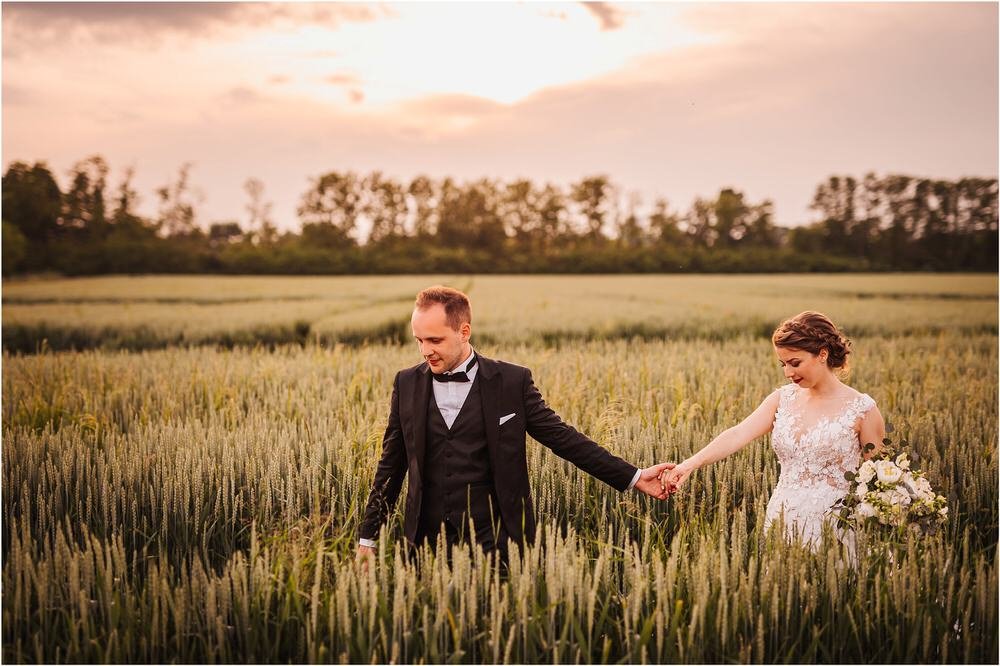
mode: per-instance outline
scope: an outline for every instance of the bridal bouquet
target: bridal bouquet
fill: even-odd
[[[899,530],[908,529],[924,534],[933,534],[944,524],[948,511],[947,501],[945,497],[936,493],[923,473],[912,467],[909,453],[893,451],[885,439],[887,447],[877,456],[864,462],[857,471],[845,473],[845,478],[851,482],[850,491],[833,506],[833,512],[845,526],[854,529],[861,527],[873,527],[884,530]]]

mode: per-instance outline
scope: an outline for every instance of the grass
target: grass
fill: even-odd
[[[459,550],[451,564],[426,552],[420,569],[401,556],[401,513],[395,512],[382,535],[377,561],[366,575],[353,564],[357,525],[374,474],[394,373],[419,360],[412,346],[358,341],[353,345],[174,347],[153,351],[101,350],[3,355],[3,658],[13,662],[611,662],[995,662],[998,656],[997,575],[998,502],[996,332],[975,332],[976,311],[933,333],[904,322],[892,333],[857,335],[852,386],[871,394],[952,505],[946,531],[925,541],[904,543],[892,560],[863,548],[855,563],[832,538],[814,553],[763,529],[764,508],[780,469],[766,439],[695,475],[683,493],[663,504],[610,489],[529,440],[529,473],[541,532],[537,543],[513,560],[509,579],[502,580],[475,549]],[[482,353],[529,366],[553,409],[621,456],[639,465],[683,458],[746,414],[783,379],[766,341],[747,332],[697,339],[615,339],[540,343],[516,333],[479,342]],[[889,329],[881,298],[863,299],[858,315]],[[534,291],[520,284],[525,320],[540,322]],[[507,308],[477,277],[469,291]],[[501,330],[487,308],[481,326]],[[928,320],[936,316],[936,302],[924,305]],[[857,285],[840,283],[829,288],[857,292]],[[744,287],[730,284],[724,301]]]
[[[408,321],[416,291],[439,281],[468,291],[475,310],[474,329],[480,341],[501,345],[541,342],[550,346],[581,341],[625,339],[728,339],[742,335],[767,336],[781,319],[808,308],[824,311],[854,336],[930,334],[946,331],[997,333],[997,277],[993,275],[871,275],[713,276],[424,276],[300,278],[290,277],[122,277],[8,282],[4,286],[2,348],[16,353],[34,353],[39,350],[127,349],[132,351],[203,345],[227,347],[315,343],[327,345],[409,340]]]

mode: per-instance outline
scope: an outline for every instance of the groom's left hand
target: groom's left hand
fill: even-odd
[[[659,476],[664,470],[673,469],[675,463],[661,463],[648,468],[642,469],[639,478],[634,485],[634,489],[660,500],[664,500],[668,498],[670,493],[661,483]]]

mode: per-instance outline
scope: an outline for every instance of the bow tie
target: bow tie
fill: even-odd
[[[477,363],[477,356],[473,354],[473,357],[466,367],[464,371],[453,372],[448,374],[432,374],[433,380],[440,382],[470,382],[467,372]]]

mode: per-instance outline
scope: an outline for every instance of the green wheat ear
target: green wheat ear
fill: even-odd
[[[190,303],[119,306],[4,304],[4,341],[21,326],[28,346],[3,355],[2,441],[3,658],[13,663],[287,662],[414,663],[646,663],[794,662],[994,663],[997,655],[997,382],[997,341],[994,308],[932,299],[849,299],[856,277],[800,276],[806,290],[837,288],[816,296],[850,320],[857,347],[852,386],[872,395],[908,441],[919,443],[921,466],[953,507],[945,526],[923,542],[906,541],[892,560],[863,548],[855,559],[832,533],[817,551],[785,540],[779,526],[765,527],[765,508],[781,469],[766,437],[691,477],[683,491],[664,504],[618,493],[528,439],[527,465],[539,528],[537,543],[514,555],[505,576],[468,548],[449,562],[425,552],[420,568],[409,562],[402,538],[401,502],[391,512],[368,577],[354,565],[358,524],[374,480],[395,372],[416,362],[411,345],[380,341],[371,331],[389,330],[426,277],[363,280],[379,301],[351,313],[357,294],[312,300],[277,299],[216,307],[214,322],[186,321],[206,308]],[[781,382],[768,342],[744,328],[751,316],[780,317],[791,301],[753,291],[783,284],[772,276],[737,276],[710,289],[699,280],[623,277],[616,285],[639,300],[598,298],[608,279],[529,282],[514,290],[501,277],[477,276],[472,287],[483,308],[479,330],[496,335],[493,355],[530,367],[549,404],[574,426],[587,433],[606,427],[612,452],[636,464],[683,459],[750,412]],[[251,332],[269,315],[282,320],[296,308],[320,342],[280,344],[284,324],[269,329],[273,344],[257,344]],[[594,295],[604,318],[652,321],[639,337],[585,339],[597,314],[575,292]],[[903,276],[925,295],[942,276]],[[34,355],[34,334],[45,320],[49,351]],[[900,292],[900,277],[875,276],[875,287]],[[140,333],[134,323],[154,314],[162,324]],[[214,325],[231,329],[228,345],[217,340]],[[329,336],[345,330],[362,337],[349,343]],[[531,305],[542,296],[551,304],[543,316]],[[306,297],[309,279],[290,288]],[[122,290],[132,283],[115,277],[111,288]],[[951,316],[956,326],[930,332]],[[182,332],[187,347],[168,346]],[[363,281],[322,283],[343,288]],[[990,318],[993,329],[971,329]]]

